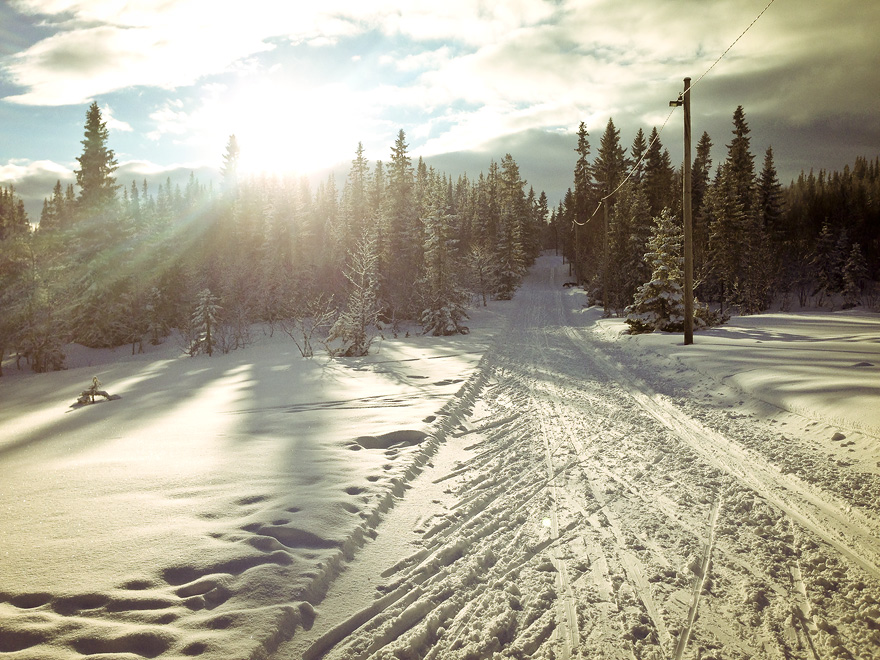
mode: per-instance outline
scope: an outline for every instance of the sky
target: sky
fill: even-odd
[[[73,182],[88,104],[97,101],[110,132],[109,145],[117,154],[119,182],[184,180],[192,170],[204,182],[216,176],[230,134],[237,135],[244,169],[322,177],[335,170],[340,184],[360,142],[368,159],[388,161],[398,130],[405,130],[411,156],[455,177],[487,170],[490,162],[512,153],[528,183],[556,203],[572,184],[577,128],[585,122],[594,154],[610,118],[628,148],[638,131],[664,127],[659,138],[677,166],[683,157],[682,110],[669,110],[688,76],[695,82],[691,93],[694,142],[706,130],[712,139],[715,164],[725,158],[735,107],[744,106],[758,170],[770,146],[783,184],[805,169],[839,170],[859,157],[880,155],[880,46],[880,3],[857,0],[510,0],[406,0],[323,0],[319,3],[294,0],[9,0],[0,3],[0,185],[14,185],[34,216],[56,181]]]

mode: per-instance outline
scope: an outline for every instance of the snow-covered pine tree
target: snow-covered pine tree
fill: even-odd
[[[663,209],[660,216],[656,217],[645,258],[651,264],[652,270],[651,280],[640,287],[636,293],[634,303],[626,309],[627,317],[626,321],[633,333],[651,332],[655,330],[668,331],[679,331],[683,330],[684,307],[681,266],[683,262],[682,251],[683,233],[669,209]]]
[[[196,355],[200,353],[205,353],[211,356],[216,345],[215,335],[218,315],[220,311],[219,299],[206,287],[198,294],[196,306],[191,319],[192,326],[195,336],[189,350],[190,355]]]
[[[378,260],[375,237],[365,232],[350,256],[349,263],[344,274],[350,285],[346,309],[339,316],[331,328],[326,344],[337,340],[341,341],[341,347],[329,349],[332,355],[347,357],[357,357],[367,355],[375,335],[375,330],[379,321],[380,307],[378,296]]]

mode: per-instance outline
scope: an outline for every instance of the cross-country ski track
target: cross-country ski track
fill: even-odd
[[[835,487],[834,474],[807,478],[781,466],[761,449],[767,436],[781,434],[771,424],[680,391],[665,373],[651,383],[620,347],[594,331],[598,310],[585,310],[563,289],[565,266],[545,256],[510,305],[506,326],[497,336],[459,400],[448,405],[450,431],[425,466],[329,590],[309,630],[299,630],[273,658],[702,658],[880,658],[880,527],[877,502]]]
[[[623,321],[586,304],[585,290],[568,286],[568,264],[549,254],[539,258],[513,299],[473,310],[470,335],[437,338],[385,329],[366,358],[301,357],[285,334],[255,326],[255,344],[228,354],[189,358],[169,339],[141,354],[69,345],[68,370],[34,375],[5,362],[0,397],[0,660],[195,658],[202,660],[551,660],[879,660],[880,643],[880,317],[861,310],[796,312],[737,317],[721,327],[696,333],[693,347],[669,334],[627,335]],[[95,376],[118,401],[70,408]]]

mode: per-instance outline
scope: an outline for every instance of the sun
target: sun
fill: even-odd
[[[340,85],[327,85],[317,88],[306,88],[274,83],[267,79],[238,85],[215,100],[217,130],[225,130],[226,135],[235,134],[240,148],[239,170],[246,174],[302,175],[322,170],[349,159],[363,138],[353,134],[358,122],[352,120],[352,94]]]

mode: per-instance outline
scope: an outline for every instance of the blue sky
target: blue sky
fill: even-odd
[[[526,179],[555,203],[571,183],[578,123],[587,122],[594,154],[608,119],[613,118],[627,147],[639,128],[661,127],[686,75],[697,80],[767,5],[769,0],[561,0],[443,1],[325,0],[318,4],[284,0],[13,0],[0,4],[0,184],[14,184],[33,210],[58,180],[73,181],[87,107],[94,99],[102,109],[119,162],[119,182],[148,178],[153,184],[194,171],[205,180],[219,167],[228,136],[236,133],[248,169],[303,174],[347,166],[360,140],[369,159],[387,160],[398,129],[406,131],[411,154],[453,175],[478,172],[510,151]],[[880,152],[879,4],[854,0],[775,0],[765,14],[693,90],[693,133],[708,131],[714,142],[713,160],[724,159],[734,107],[744,105],[758,168],[767,147],[772,146],[783,183],[805,168],[840,169],[859,155],[874,157]],[[660,137],[676,164],[681,160],[681,114],[678,110]]]

